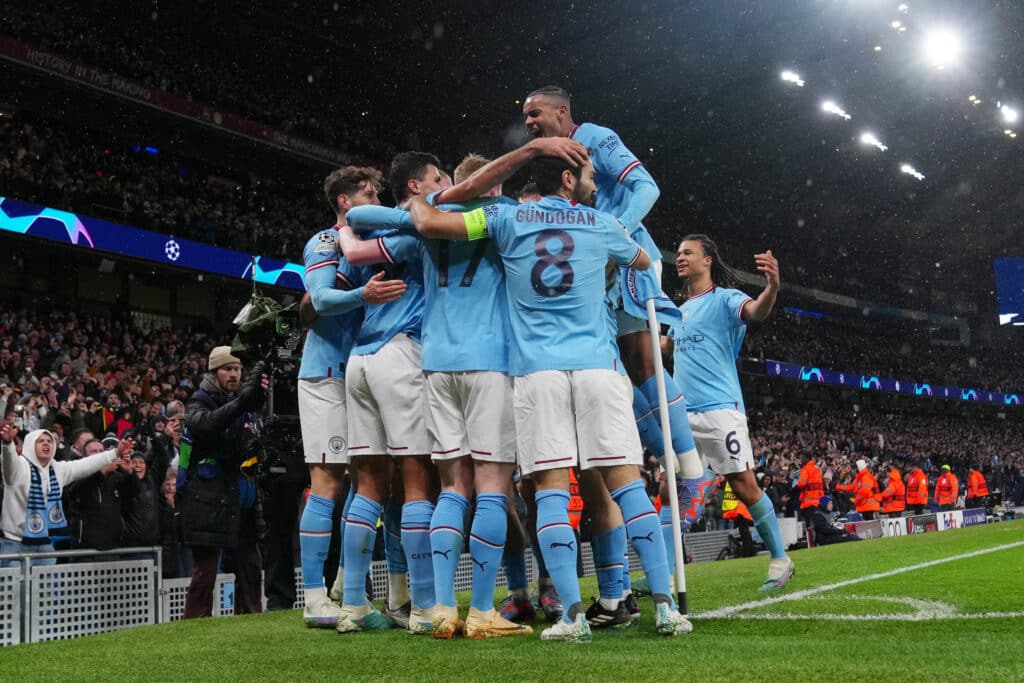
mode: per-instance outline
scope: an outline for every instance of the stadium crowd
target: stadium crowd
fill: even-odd
[[[288,50],[276,50],[271,58],[261,60],[255,54],[226,65],[214,23],[199,25],[162,22],[158,12],[140,6],[126,7],[120,19],[134,22],[139,31],[126,31],[111,24],[103,12],[93,12],[60,0],[7,8],[0,18],[0,34],[7,34],[36,49],[50,51],[66,59],[76,60],[191,101],[200,102],[227,113],[233,113],[344,152],[376,160],[389,158],[395,151],[397,121],[378,117],[356,119],[323,114],[324,95],[333,85],[312,80],[302,88],[267,86],[273,82],[292,84],[310,75],[288,62]],[[77,17],[73,26],[65,20],[70,13]]]
[[[56,460],[68,460],[91,454],[125,436],[134,437],[137,450],[131,464],[113,472],[108,487],[128,487],[140,493],[124,494],[123,524],[108,524],[101,535],[91,535],[97,525],[84,532],[86,547],[105,549],[163,541],[167,577],[188,575],[173,534],[174,479],[164,474],[179,444],[182,405],[200,383],[214,339],[202,332],[135,324],[126,311],[119,316],[82,315],[66,310],[41,311],[4,303],[0,319],[0,415],[25,433],[40,428],[52,430],[59,438]],[[1024,505],[1024,435],[1017,423],[942,416],[914,416],[833,410],[804,411],[774,407],[749,410],[752,443],[757,460],[759,480],[781,514],[796,516],[799,511],[798,492],[794,487],[802,465],[813,455],[822,470],[826,493],[832,497],[840,513],[852,509],[849,495],[835,489],[855,476],[857,459],[866,459],[881,483],[891,464],[906,474],[915,466],[923,467],[932,485],[947,463],[964,483],[970,467],[978,467],[993,490],[1001,490],[1005,500]],[[151,514],[162,534],[158,539],[134,539],[132,533],[146,526],[135,521]],[[81,487],[68,491],[69,517],[81,508]],[[159,504],[140,507],[132,503],[139,494]],[[708,506],[709,527],[721,513],[720,506]],[[918,369],[909,363],[916,355],[901,359],[909,373]],[[656,476],[649,476],[649,493],[657,494]],[[110,515],[108,510],[92,510],[87,514]],[[137,483],[128,475],[142,471]],[[816,337],[818,343],[830,343],[828,337]]]

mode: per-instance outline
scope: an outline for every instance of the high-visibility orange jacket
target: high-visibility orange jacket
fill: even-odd
[[[753,522],[752,516],[744,503],[740,501],[728,483],[726,483],[722,506],[722,518],[728,520],[742,517]]]
[[[975,469],[971,469],[968,476],[967,485],[967,498],[975,498],[984,497],[989,495],[989,490],[985,479],[981,472]]]
[[[569,468],[570,484],[570,499],[568,505],[568,512],[570,524],[574,530],[579,531],[584,503],[581,495],[577,476],[574,468]]]
[[[810,508],[817,508],[820,500],[824,493],[824,484],[822,474],[820,469],[811,458],[803,467],[800,472],[797,487],[799,490],[801,509]]]
[[[880,510],[880,503],[881,493],[878,486],[877,480],[866,467],[865,469],[860,470],[851,484],[836,486],[837,490],[854,493],[855,508],[857,512],[871,512]]]
[[[906,487],[906,501],[908,505],[927,505],[929,497],[928,488],[928,478],[920,467],[916,467],[908,476]]]
[[[942,473],[936,482],[934,494],[935,502],[939,505],[955,504],[958,496],[959,484],[956,476],[947,471]]]
[[[900,473],[896,468],[892,468],[889,473],[889,479],[886,489],[881,493],[882,512],[888,513],[903,512],[906,508],[906,490]]]

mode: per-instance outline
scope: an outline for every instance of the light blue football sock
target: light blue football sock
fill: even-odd
[[[671,591],[665,545],[657,513],[645,492],[643,482],[638,480],[611,492],[611,496],[621,509],[628,535],[639,558],[653,595],[662,594],[669,596]]]
[[[773,505],[770,498],[762,493],[760,498],[755,504],[747,506],[754,520],[754,525],[769,551],[772,559],[778,559],[784,557],[785,553],[778,522]]]
[[[339,520],[339,538],[342,550],[344,542],[345,522],[356,493],[354,485],[349,485],[348,492],[342,509],[342,513]],[[339,567],[344,567],[344,551],[339,552]]]
[[[390,496],[385,502],[383,509],[384,543],[385,557],[389,574],[404,574],[408,572],[408,566],[405,552],[402,541],[401,530],[403,507],[402,502]]]
[[[428,501],[415,501],[404,504],[402,512],[401,540],[405,549],[409,575],[409,582],[412,606],[422,609],[429,609],[435,605],[434,582],[430,533],[431,520],[434,510],[434,505]]]
[[[505,494],[492,494],[477,494],[476,511],[471,529],[469,545],[472,562],[472,580],[471,607],[484,612],[494,609],[494,595],[496,578],[507,534],[507,498]]]
[[[611,530],[593,535],[591,541],[600,597],[609,600],[620,600],[623,596],[623,551],[626,544],[626,531],[624,526],[619,526]]]
[[[545,563],[555,588],[563,603],[563,620],[570,624],[582,608],[580,589],[576,571],[578,547],[568,516],[569,492],[560,490],[543,490],[536,493],[537,509],[537,537]]]
[[[376,526],[382,511],[382,506],[373,500],[356,494],[349,509],[343,546],[346,570],[344,577],[344,600],[346,605],[363,606],[367,605],[366,596],[365,577],[370,567],[377,530]]]
[[[310,493],[299,524],[300,557],[303,581],[304,589],[325,589],[323,566],[330,546],[334,501]]]
[[[659,458],[664,457],[664,442],[656,403],[652,406],[640,388],[633,386],[633,410],[639,433],[641,442],[646,449]]]
[[[673,449],[677,456],[682,456],[680,464],[680,474],[686,479],[695,479],[701,477],[704,469],[696,450],[683,395],[678,385],[668,372],[663,370],[667,397]],[[640,390],[657,415],[659,406],[656,377],[652,376],[641,385]]]
[[[430,538],[435,596],[438,604],[450,607],[456,606],[455,589],[455,577],[459,561],[464,545],[463,525],[465,512],[468,506],[468,500],[455,491],[446,491],[441,493],[431,519]]]
[[[670,505],[666,502],[663,502],[659,515],[660,525],[666,552],[669,575],[673,574],[675,566],[675,560],[672,531],[672,514]]]

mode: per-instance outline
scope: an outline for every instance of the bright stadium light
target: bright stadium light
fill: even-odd
[[[925,179],[925,176],[916,170],[914,167],[907,163],[905,163],[900,166],[900,171],[905,174],[910,175],[914,177],[920,181]]]
[[[846,120],[850,120],[851,116],[840,107],[832,100],[825,100],[821,106],[822,110],[826,112],[843,118]]]
[[[904,4],[901,4],[897,7],[898,11],[902,12],[903,13],[907,13],[909,9],[909,7],[907,4],[903,3]]]
[[[860,141],[864,144],[873,146],[884,152],[889,148],[881,142],[872,132],[865,132],[860,136]]]
[[[1000,106],[1000,111],[1005,122],[1011,124],[1016,123],[1019,119],[1019,112],[1015,109],[1005,104]]]
[[[780,77],[783,81],[797,85],[799,87],[803,87],[805,83],[798,74],[792,71],[786,70],[781,72]]]
[[[928,34],[925,38],[923,45],[924,54],[928,62],[937,68],[942,69],[956,62],[960,57],[962,50],[962,45],[958,36],[948,30],[937,30]]]

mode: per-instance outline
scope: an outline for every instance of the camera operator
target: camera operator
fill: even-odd
[[[269,382],[261,363],[255,366],[241,384],[242,364],[228,346],[219,346],[210,351],[207,374],[187,404],[185,420],[185,439],[190,440],[190,450],[180,456],[177,501],[183,541],[193,548],[193,574],[186,596],[184,619],[211,616],[214,587],[222,549],[230,549],[236,578],[235,614],[262,612],[260,588],[261,563],[258,549],[254,505],[256,492],[254,482],[242,476],[239,469],[250,437],[248,427],[258,419],[255,413],[264,403]]]

